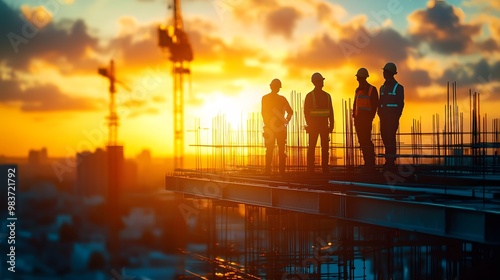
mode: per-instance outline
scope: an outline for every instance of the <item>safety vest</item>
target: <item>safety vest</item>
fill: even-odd
[[[368,94],[366,95],[364,90],[360,89],[357,90],[355,95],[356,105],[354,109],[354,116],[357,116],[358,111],[370,111],[372,110],[371,101],[371,95],[373,88],[374,87],[370,85],[370,87],[368,91]]]
[[[385,85],[382,85],[380,89],[380,101],[379,99],[380,108],[385,108],[383,107],[390,108],[397,108],[401,106],[398,102],[396,90],[399,84],[397,83],[396,83],[393,88],[392,92],[384,92]]]
[[[327,108],[317,108],[316,100],[315,96],[316,92],[312,92],[313,102],[313,108],[310,112],[310,116],[315,117],[326,117],[330,116],[329,104],[327,104]],[[327,94],[328,98],[328,102],[331,104],[331,98],[329,94]]]

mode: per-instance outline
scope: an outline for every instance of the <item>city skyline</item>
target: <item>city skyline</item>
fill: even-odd
[[[336,120],[341,120],[342,100],[352,99],[357,85],[354,75],[359,67],[367,67],[370,73],[369,82],[378,87],[383,83],[381,67],[388,61],[396,62],[399,72],[396,79],[405,86],[406,102],[401,122],[402,128],[408,130],[414,117],[429,125],[435,112],[443,116],[446,100],[446,82],[457,81],[458,110],[468,112],[468,90],[481,92],[481,113],[488,113],[488,119],[498,118],[500,78],[500,4],[484,1],[389,1],[354,3],[346,1],[257,1],[235,0],[181,1],[185,28],[193,46],[194,60],[191,64],[191,89],[185,96],[185,130],[194,129],[194,117],[200,117],[202,127],[208,127],[216,114],[225,114],[234,126],[249,112],[260,112],[260,98],[269,91],[269,81],[278,77],[284,82],[280,94],[289,97],[292,90],[305,94],[312,89],[309,76],[318,70],[326,77],[324,89],[332,94]],[[0,111],[7,121],[3,123],[7,137],[0,139],[0,155],[25,156],[29,149],[47,148],[53,157],[75,156],[76,152],[104,147],[107,139],[108,81],[97,74],[97,69],[115,60],[118,79],[126,86],[118,85],[117,102],[120,117],[119,142],[125,145],[125,157],[133,157],[148,148],[155,157],[169,157],[173,154],[171,76],[167,53],[162,53],[158,46],[156,28],[172,17],[165,1],[89,1],[53,0],[49,1],[0,1],[0,13],[7,23],[0,28],[3,36],[0,45],[1,80]],[[195,143],[193,133],[186,133],[186,153],[195,153],[188,145]],[[343,125],[336,125],[337,132]]]

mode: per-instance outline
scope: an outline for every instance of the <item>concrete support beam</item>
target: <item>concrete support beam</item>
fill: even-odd
[[[166,190],[199,197],[287,210],[348,220],[356,222],[405,230],[483,243],[500,244],[500,211],[488,211],[466,207],[451,206],[444,204],[411,200],[403,200],[400,195],[393,198],[386,196],[347,194],[329,191],[270,186],[262,184],[212,180],[197,178],[166,176]]]

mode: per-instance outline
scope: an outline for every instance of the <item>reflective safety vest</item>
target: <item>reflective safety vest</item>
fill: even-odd
[[[380,108],[385,108],[383,107],[390,108],[397,108],[401,106],[398,102],[396,95],[397,95],[396,90],[399,84],[397,83],[396,83],[393,88],[392,92],[384,92],[385,85],[382,85],[380,91],[380,98],[379,105],[380,103]]]
[[[358,111],[370,111],[372,110],[371,101],[371,95],[373,88],[371,85],[368,91],[368,94],[366,95],[364,90],[360,89],[356,91],[355,99],[356,101],[356,105],[354,109],[354,116],[357,116]]]
[[[313,100],[313,108],[310,112],[310,116],[315,117],[326,117],[330,116],[329,104],[327,104],[327,108],[317,108],[316,100],[315,95],[317,93],[313,92],[312,94]],[[330,95],[327,94],[328,98],[328,102],[331,103]]]

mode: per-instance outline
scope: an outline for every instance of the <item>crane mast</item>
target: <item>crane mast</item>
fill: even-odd
[[[184,156],[184,85],[186,81],[185,76],[191,73],[189,64],[193,59],[193,54],[191,45],[188,39],[187,35],[183,29],[183,23],[180,4],[180,0],[173,0],[173,25],[168,27],[161,25],[158,29],[159,45],[162,50],[168,49],[170,55],[169,59],[172,63],[173,91],[174,147],[174,168],[182,168]]]
[[[108,127],[108,146],[116,146],[117,144],[119,119],[116,110],[116,104],[115,100],[116,88],[115,84],[116,80],[115,73],[114,61],[111,59],[109,67],[102,67],[98,68],[98,74],[105,77],[109,79],[110,84],[109,88],[110,100],[109,106]]]

